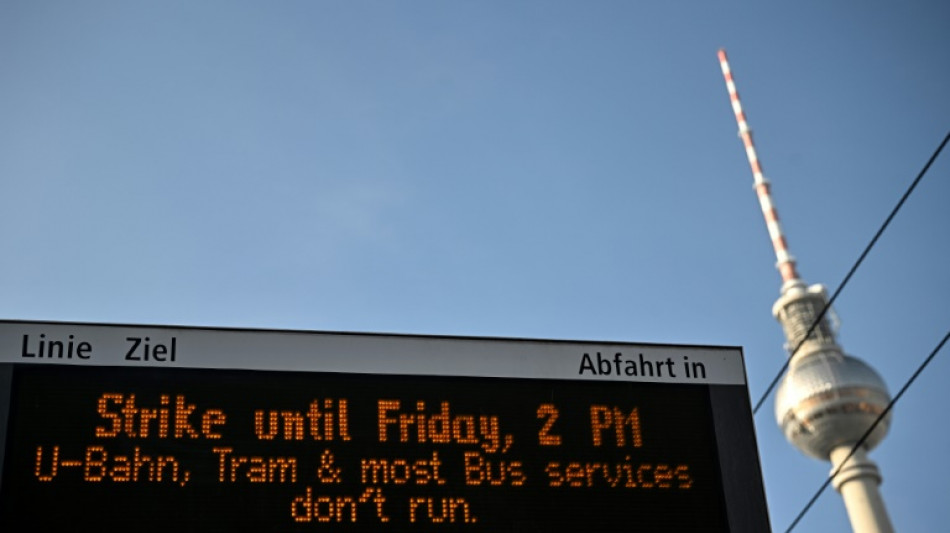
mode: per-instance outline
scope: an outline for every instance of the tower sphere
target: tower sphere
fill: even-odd
[[[853,446],[864,434],[891,401],[884,381],[871,367],[859,359],[832,350],[818,352],[793,360],[788,373],[780,385],[776,394],[775,410],[777,421],[789,441],[806,454],[827,461],[831,450],[842,445]],[[864,447],[869,450],[875,447],[885,436],[889,428],[890,416],[889,412],[864,442]]]

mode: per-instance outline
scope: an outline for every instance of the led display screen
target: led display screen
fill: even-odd
[[[6,416],[0,496],[0,531],[170,531],[501,532],[752,531],[743,515],[765,514],[753,437],[732,438],[733,427],[751,427],[746,388],[732,366],[735,351],[640,345],[271,332],[7,323],[0,326]],[[716,414],[723,406],[744,406],[745,413]],[[754,488],[736,495],[737,485]]]

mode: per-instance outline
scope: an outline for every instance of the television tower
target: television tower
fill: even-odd
[[[894,533],[878,488],[882,480],[878,466],[866,456],[886,435],[890,422],[889,413],[849,459],[849,453],[888,405],[890,398],[883,380],[871,367],[858,358],[845,354],[836,339],[837,321],[821,315],[827,304],[827,293],[822,285],[807,286],[798,274],[795,260],[790,253],[772,198],[769,181],[764,177],[745,115],[742,108],[725,51],[720,49],[718,55],[743,144],[753,173],[754,185],[777,259],[777,267],[782,277],[781,295],[772,307],[773,315],[782,325],[791,359],[788,371],[776,392],[775,409],[776,419],[788,440],[805,454],[832,462],[833,487],[842,495],[854,533]]]

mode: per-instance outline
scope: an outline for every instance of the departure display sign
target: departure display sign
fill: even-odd
[[[489,532],[768,531],[768,524],[741,352],[738,348],[558,341],[0,321],[0,531],[180,531]]]

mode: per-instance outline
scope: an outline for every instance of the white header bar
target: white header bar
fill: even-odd
[[[59,364],[90,366],[110,366],[345,373],[619,381],[694,384],[745,385],[745,375],[740,348],[561,341],[314,332],[271,330],[213,329],[184,327],[0,321],[0,363]]]

